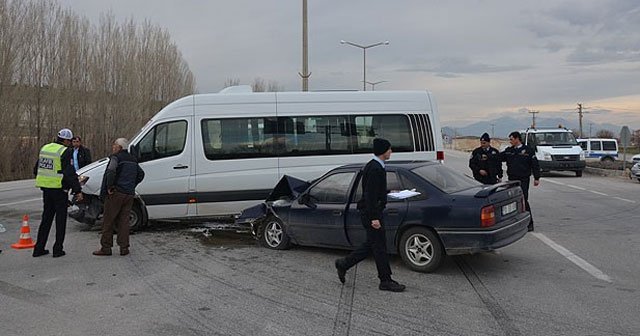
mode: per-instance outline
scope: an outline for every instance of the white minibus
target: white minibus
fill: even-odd
[[[368,161],[371,157],[373,138],[380,137],[388,139],[392,143],[393,160],[444,160],[438,111],[431,93],[423,91],[321,92],[288,92],[252,93],[249,86],[229,87],[217,94],[197,94],[182,98],[168,105],[155,115],[131,141],[130,152],[137,157],[146,174],[144,181],[137,188],[136,202],[131,212],[131,227],[136,228],[145,224],[147,220],[172,219],[188,219],[237,214],[243,209],[263,201],[284,174],[303,179],[315,179],[331,169],[344,164]],[[82,187],[87,201],[71,216],[79,221],[93,223],[102,211],[102,205],[98,197],[102,178],[108,159],[103,159],[77,171],[86,182]]]

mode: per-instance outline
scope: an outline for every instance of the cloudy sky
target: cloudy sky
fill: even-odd
[[[376,86],[376,90],[426,89],[432,91],[437,99],[443,124],[459,126],[508,113],[521,114],[523,108],[542,111],[540,115],[575,117],[576,103],[581,102],[590,113],[586,116],[590,121],[616,123],[640,130],[640,0],[577,0],[571,1],[549,0],[528,1],[468,0],[437,1],[427,0],[308,0],[310,90],[362,89],[362,50],[338,43],[345,40],[364,45],[389,40],[390,44],[369,49],[367,53],[367,81],[387,81]],[[168,29],[196,77],[199,92],[218,92],[229,78],[237,78],[247,84],[257,77],[277,82],[289,91],[300,90],[301,52],[301,0],[59,0],[60,4],[96,22],[101,14],[110,10],[119,19],[149,20]]]

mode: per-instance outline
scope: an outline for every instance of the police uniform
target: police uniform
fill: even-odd
[[[525,200],[526,210],[531,213],[530,206],[528,200],[528,195],[530,180],[530,176],[533,174],[535,180],[540,180],[540,171],[539,164],[533,149],[523,144],[517,147],[511,146],[505,149],[501,154],[501,160],[507,162],[507,173],[509,181],[520,181]],[[529,226],[529,230],[533,230],[533,216],[531,216],[531,220]]]
[[[469,166],[473,173],[473,177],[478,181],[485,184],[494,184],[498,182],[498,178],[501,179],[503,175],[502,164],[500,160],[500,153],[498,149],[490,146],[486,149],[481,146],[472,151],[470,160],[469,161]],[[481,138],[481,141],[490,141],[488,134],[484,133]],[[486,171],[488,175],[481,175],[480,170]]]
[[[58,134],[58,141],[43,146],[40,151],[38,160],[34,168],[36,176],[36,184],[43,192],[43,210],[42,219],[38,231],[36,244],[33,253],[34,258],[49,253],[45,248],[54,217],[56,221],[56,239],[53,249],[53,257],[59,257],[65,255],[63,248],[66,226],[68,199],[67,190],[72,189],[74,193],[79,193],[81,189],[72,162],[72,150],[63,144],[63,140],[70,140],[72,136],[71,130],[63,129]]]

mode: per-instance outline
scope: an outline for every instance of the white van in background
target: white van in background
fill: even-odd
[[[526,145],[532,147],[535,151],[537,160],[539,161],[540,168],[542,172],[555,171],[574,171],[577,177],[581,177],[586,164],[585,159],[585,155],[572,132],[564,128],[539,129],[531,128],[521,132]]]
[[[595,160],[612,162],[618,159],[618,144],[616,139],[596,138],[589,138],[587,139],[579,139],[577,140],[583,150],[584,150],[586,159],[590,159]]]
[[[148,219],[185,219],[235,214],[246,208],[264,200],[281,177],[286,174],[303,179],[315,179],[331,169],[341,165],[368,161],[372,154],[372,142],[375,137],[382,137],[391,141],[394,160],[444,160],[439,115],[432,95],[425,91],[317,92],[285,92],[253,93],[249,86],[230,87],[217,94],[197,94],[182,98],[168,105],[155,115],[131,141],[130,152],[137,157],[146,174],[144,181],[136,188],[137,196],[131,215],[131,226],[136,228],[145,224]],[[98,197],[104,172],[108,159],[103,159],[77,171],[83,179],[89,178],[82,188],[88,203],[80,204],[80,209],[71,215],[74,219],[88,223],[94,222],[102,212],[102,203]]]

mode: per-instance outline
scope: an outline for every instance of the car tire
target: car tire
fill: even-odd
[[[265,219],[264,223],[261,227],[261,234],[260,241],[263,246],[270,249],[279,250],[284,250],[290,248],[290,238],[286,232],[282,221],[275,216],[271,215]]]
[[[583,173],[583,172],[582,170],[579,170],[575,171],[576,178],[577,177],[582,177]]]
[[[607,156],[605,157],[604,157],[600,160],[603,162],[611,163],[615,161],[614,160],[612,157]]]
[[[404,232],[400,240],[399,249],[399,254],[406,265],[411,269],[418,272],[431,272],[437,269],[442,263],[444,259],[444,251],[441,242],[435,233],[427,228],[419,227],[413,227]]]

